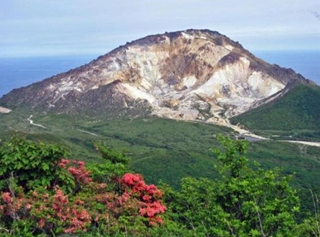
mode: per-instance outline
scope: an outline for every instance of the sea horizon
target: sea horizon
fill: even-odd
[[[96,59],[99,55],[56,55],[52,56],[12,57],[0,57],[0,98],[12,90],[27,86],[33,83],[38,82],[56,75],[84,65]],[[320,85],[320,50],[311,51],[309,50],[300,50],[290,51],[286,50],[280,51],[269,51],[257,50],[251,52],[257,57],[271,64],[276,64],[284,68],[290,68],[304,77],[311,80]]]
[[[252,52],[255,56],[262,59],[268,63],[278,65],[283,68],[289,68],[293,69],[296,73],[300,74],[307,79],[311,80],[320,85],[320,50],[257,50]]]

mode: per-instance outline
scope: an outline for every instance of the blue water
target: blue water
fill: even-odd
[[[47,57],[16,58],[0,58],[0,97],[5,94],[9,92],[13,89],[23,87],[42,80],[60,73],[62,73],[80,66],[85,64],[98,57],[91,55],[85,55],[83,56],[63,56],[59,57],[55,56]]]
[[[269,63],[278,65],[285,68],[292,68],[295,72],[300,74],[306,78],[312,80],[320,86],[320,51],[257,51],[252,53],[258,57]]]
[[[0,58],[0,97],[15,88],[19,88],[44,79],[80,66],[89,62],[96,58],[98,56],[88,55],[82,56],[72,56],[50,57],[17,58]],[[320,51],[295,51],[297,52],[289,51],[256,51],[258,52],[253,52],[256,56],[272,64],[277,64],[282,67],[291,68],[305,77],[314,81],[320,86]]]

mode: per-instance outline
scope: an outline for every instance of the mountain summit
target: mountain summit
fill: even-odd
[[[12,109],[16,107],[25,107],[39,110],[66,113],[109,114],[115,115],[147,113],[169,118],[188,120],[204,120],[217,123],[275,99],[290,89],[295,82],[312,83],[290,69],[283,69],[276,65],[271,65],[256,57],[246,50],[238,43],[217,32],[206,30],[192,30],[188,30],[149,36],[126,44],[95,60],[83,66],[19,89],[15,89],[0,99],[0,105]]]

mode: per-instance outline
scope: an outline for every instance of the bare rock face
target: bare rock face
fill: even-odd
[[[20,106],[62,113],[73,113],[106,114],[117,113],[118,115],[131,113],[142,114],[153,114],[174,119],[193,120],[204,120],[217,123],[222,120],[237,115],[276,98],[290,85],[298,81],[305,83],[312,83],[290,69],[283,69],[276,65],[271,65],[257,58],[245,49],[241,45],[218,33],[207,30],[188,30],[177,32],[150,36],[128,43],[93,61],[88,64],[26,87],[14,90],[0,99],[0,105],[10,108]]]
[[[11,112],[11,110],[0,106],[0,113],[6,113],[4,114],[9,113]]]

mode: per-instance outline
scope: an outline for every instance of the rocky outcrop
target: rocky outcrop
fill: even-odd
[[[0,113],[6,113],[4,114],[9,113],[11,112],[11,110],[0,106]]]
[[[271,65],[256,57],[246,50],[238,43],[219,33],[207,30],[187,30],[183,31],[150,36],[128,43],[93,61],[86,65],[23,88],[14,90],[0,99],[0,105],[11,108],[21,106],[61,113],[115,114],[119,115],[130,114],[152,114],[169,118],[189,120],[204,120],[217,123],[222,120],[240,114],[268,101],[286,91],[287,86],[297,81],[304,83],[312,83],[290,69],[283,69],[276,65]]]

